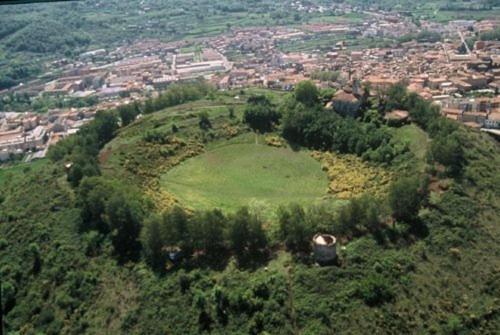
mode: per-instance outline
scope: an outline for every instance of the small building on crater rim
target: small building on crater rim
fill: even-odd
[[[316,261],[320,264],[328,264],[334,262],[337,256],[336,253],[336,239],[333,235],[325,234],[316,234],[313,238],[313,247],[314,257]]]

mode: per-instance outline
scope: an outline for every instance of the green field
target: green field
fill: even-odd
[[[395,139],[401,141],[408,142],[410,150],[415,156],[421,160],[425,159],[428,146],[429,142],[429,138],[427,134],[423,130],[417,126],[412,124],[413,125],[407,125],[397,129],[395,135]]]
[[[242,206],[248,205],[270,210],[281,204],[286,204],[293,202],[304,204],[310,204],[319,201],[326,193],[328,185],[327,177],[322,171],[318,162],[311,158],[307,151],[295,152],[288,148],[276,148],[254,142],[238,143],[237,139],[228,144],[214,148],[199,156],[188,160],[166,173],[161,180],[162,187],[175,196],[185,205],[198,209],[210,209],[216,207],[226,210],[233,211]]]

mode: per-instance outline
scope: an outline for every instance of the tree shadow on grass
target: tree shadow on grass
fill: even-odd
[[[303,148],[302,146],[297,143],[293,142],[282,137],[281,137],[287,144],[290,148],[292,151],[297,152],[301,151]]]

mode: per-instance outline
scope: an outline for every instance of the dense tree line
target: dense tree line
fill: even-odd
[[[79,132],[75,135],[62,140],[56,146],[51,146],[48,153],[48,157],[54,161],[62,161],[69,162],[68,171],[68,180],[72,186],[77,187],[84,176],[94,176],[100,174],[97,160],[100,149],[115,136],[115,134],[118,129],[118,118],[114,112],[104,112],[102,111],[97,113],[94,120],[90,123],[81,128]]]
[[[385,113],[397,109],[407,110],[412,120],[429,133],[433,139],[429,154],[429,160],[440,164],[446,167],[446,171],[451,175],[459,174],[463,166],[463,151],[458,132],[459,127],[451,121],[441,117],[439,107],[423,99],[415,93],[409,93],[403,83],[399,83],[392,86],[385,91],[379,91],[377,98],[378,110],[370,110],[369,90],[365,89],[355,118],[334,109],[334,113],[325,111],[319,97],[319,92],[311,82],[304,82],[299,84],[293,96],[288,98],[279,108],[282,115],[282,136],[291,142],[319,150],[333,150],[342,153],[353,153],[367,160],[383,163],[389,163],[398,156],[409,150],[404,144],[397,144],[392,141],[392,134],[389,127],[384,124],[382,117]]]
[[[264,259],[267,253],[268,241],[263,226],[263,222],[257,215],[250,213],[247,208],[243,208],[228,217],[218,210],[196,212],[188,215],[181,207],[175,207],[161,215],[154,214],[146,220],[141,235],[141,240],[144,250],[145,260],[155,269],[161,272],[165,271],[168,264],[176,263],[181,259],[188,260],[195,257],[199,260],[211,263],[223,262],[226,257],[233,254],[240,265],[245,266],[251,265],[260,259]]]
[[[127,105],[123,105],[117,108],[118,114],[124,127],[134,121],[138,115],[142,113],[147,114],[155,112],[166,108],[201,99],[213,92],[213,87],[201,80],[197,80],[192,82],[172,85],[157,97],[148,99],[143,103],[135,102]],[[205,119],[200,126],[202,127],[211,128],[206,122],[208,118]]]
[[[139,236],[145,216],[144,211],[149,207],[139,195],[139,191],[125,186],[115,180],[106,180],[100,176],[100,170],[98,162],[99,151],[114,137],[120,125],[127,126],[144,110],[145,106],[136,102],[127,105],[123,105],[112,111],[101,111],[97,113],[94,120],[80,129],[78,133],[60,141],[56,146],[51,146],[48,155],[52,161],[63,163],[67,170],[67,181],[77,190],[77,205],[81,213],[81,231],[88,232],[94,232],[98,234],[89,245],[94,245],[88,253],[95,254],[99,240],[98,236],[108,236],[111,241],[117,258],[121,261],[136,260],[140,254],[141,246]],[[203,83],[194,83],[190,84],[174,86],[152,102],[156,107],[163,108],[165,101],[173,105],[204,96],[211,88]],[[214,217],[206,213],[200,221],[208,220]],[[146,133],[148,139],[155,140],[154,134]],[[209,225],[201,225],[208,229],[213,226]],[[206,238],[204,234],[199,238]],[[176,239],[171,235],[169,239]],[[192,247],[199,247],[196,243]]]
[[[77,190],[77,205],[80,209],[81,220],[80,231],[85,232],[94,231],[104,236],[108,235],[114,248],[115,253],[120,261],[137,260],[140,254],[141,246],[139,240],[139,236],[146,206],[142,202],[138,190],[128,188],[114,181],[107,180],[102,177],[85,177],[81,183]],[[89,250],[89,253],[96,253],[96,250]],[[98,244],[93,248],[98,249]]]
[[[0,100],[0,111],[9,111],[22,112],[29,109],[33,109],[35,112],[44,113],[51,109],[81,108],[95,106],[100,99],[95,95],[79,98],[81,97],[55,96],[42,96],[32,97],[25,93],[19,93],[10,93],[3,96]],[[30,76],[30,74],[26,74],[26,76]],[[16,83],[15,79],[12,83]],[[2,85],[0,81],[0,87]]]
[[[373,121],[368,118],[366,123],[351,117],[344,117],[335,112],[324,111],[323,105],[319,103],[319,92],[312,84],[307,82],[298,86],[294,96],[287,100],[282,107],[283,112],[282,129],[282,136],[292,142],[311,148],[322,150],[331,150],[343,153],[354,153],[370,161],[390,163],[393,158],[407,150],[405,146],[397,145],[391,142],[391,134],[388,127],[381,124],[379,116]]]
[[[200,99],[206,96],[213,91],[213,87],[202,81],[195,81],[191,83],[179,84],[171,85],[166,91],[161,94],[158,98],[146,100],[143,109],[146,114],[150,113],[169,107]]]
[[[167,107],[198,99],[205,96],[213,88],[201,81],[197,82],[172,86],[157,98],[149,100],[143,104],[135,102],[117,107],[117,109],[112,111],[101,111],[97,112],[95,119],[90,123],[82,128],[78,133],[63,140],[55,146],[51,146],[48,155],[53,161],[60,161],[64,159],[71,164],[68,173],[68,180],[74,187],[78,186],[83,177],[88,176],[95,176],[100,174],[97,160],[100,149],[114,137],[120,125],[126,126],[135,120],[140,113],[149,113]],[[201,124],[207,126],[208,117]],[[153,133],[144,135],[154,137]]]

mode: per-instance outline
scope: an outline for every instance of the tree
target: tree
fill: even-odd
[[[8,313],[16,304],[16,287],[14,283],[8,280],[3,279],[0,286],[0,297],[3,299],[0,299],[0,312],[3,313],[1,316],[2,317]],[[1,323],[0,327],[4,326]]]
[[[455,133],[448,136],[438,137],[433,140],[431,144],[430,151],[430,158],[435,161],[445,166],[447,170],[450,175],[457,175],[461,172],[463,165],[464,159],[464,155],[462,147],[459,141],[459,136]]]
[[[123,105],[119,107],[117,109],[123,126],[127,126],[135,120],[137,116],[140,112],[139,105],[136,103],[132,103],[134,104]]]
[[[227,310],[229,306],[229,300],[224,292],[221,287],[216,285],[213,289],[212,292],[212,298],[215,305],[216,314],[218,321],[225,325],[226,323],[227,325],[228,317],[228,312]]]
[[[500,27],[498,27],[493,30],[484,32],[480,34],[480,39],[483,41],[500,41]],[[490,0],[491,3],[495,3],[497,1],[493,0]],[[496,5],[498,4],[497,2]]]
[[[228,107],[228,115],[230,119],[236,118],[235,117],[235,108],[233,106],[229,106],[231,107]]]
[[[366,111],[370,109],[372,106],[370,99],[371,91],[370,93],[371,88],[369,83],[368,83],[364,85],[363,86],[363,92],[361,96],[360,103],[360,107],[362,111]]]
[[[29,246],[30,252],[33,258],[33,267],[32,269],[34,274],[38,274],[41,270],[41,265],[42,265],[40,253],[40,249],[37,243],[31,243]]]
[[[100,147],[104,146],[108,142],[114,137],[115,133],[118,128],[118,119],[114,113],[98,111],[92,125],[92,129],[96,131],[97,139]]]
[[[361,214],[360,212],[362,209],[358,200],[359,199],[352,199],[348,204],[341,208],[339,212],[338,221],[338,225],[339,233],[346,235],[353,235],[357,233]]]
[[[151,215],[145,222],[141,232],[140,239],[144,256],[148,264],[155,270],[159,271],[163,269],[166,261],[166,256],[164,250],[163,252],[164,242],[161,233],[162,217],[158,215]]]
[[[98,164],[95,158],[89,155],[85,154],[73,154],[73,163],[69,170],[67,174],[67,179],[72,187],[78,187],[83,177],[88,177],[101,175]]]
[[[437,32],[435,32],[427,30],[424,30],[417,34],[416,38],[418,42],[426,42],[433,43],[437,42],[441,40],[441,35]]]
[[[226,218],[220,210],[216,209],[215,210],[197,213],[190,224],[190,231],[194,238],[195,248],[197,249],[204,250],[208,256],[217,256],[225,249],[224,236],[224,231],[226,224]]]
[[[297,253],[302,252],[306,253],[310,251],[312,232],[306,220],[306,214],[302,207],[298,205],[292,205],[288,210],[284,208],[280,208],[278,212],[278,218],[281,237],[283,238],[287,249]]]
[[[107,203],[106,210],[106,214],[111,232],[111,238],[114,249],[121,261],[135,260],[140,252],[139,236],[143,214],[139,201],[129,192],[118,191],[114,193]]]
[[[433,105],[429,102],[422,99],[415,93],[410,93],[406,101],[410,116],[416,123],[426,130],[429,126],[433,122],[440,116],[439,107]]]
[[[151,99],[147,99],[144,104],[144,113],[146,114],[153,113],[155,110],[154,102],[153,99],[149,98]]]
[[[249,213],[248,208],[244,207],[231,217],[229,225],[228,239],[232,251],[234,252],[239,264],[244,265],[255,261],[262,256],[264,250],[267,246],[267,239],[260,219],[255,215]]]
[[[106,233],[109,232],[109,226],[105,220],[106,204],[114,190],[112,185],[103,178],[99,177],[85,177],[82,181],[77,191],[77,204],[80,209],[80,215],[82,220],[80,230],[96,230],[102,233]]]
[[[315,105],[319,102],[319,91],[314,83],[310,81],[302,81],[296,86],[295,91],[295,99],[300,102],[306,106],[311,107]]]
[[[338,217],[338,228],[341,233],[347,235],[359,235],[368,231],[375,232],[380,228],[380,213],[381,215],[380,205],[375,198],[374,198],[369,195],[365,194],[357,198],[352,199],[349,203],[341,208]]]
[[[388,112],[397,109],[404,109],[406,106],[406,100],[408,95],[406,86],[400,82],[393,85],[387,90],[385,107],[385,111]]]
[[[193,248],[193,240],[189,230],[189,218],[186,212],[180,206],[175,206],[172,210],[168,211],[163,214],[163,221],[161,229],[161,235],[165,246],[175,246],[181,248],[182,252],[187,255],[191,255]]]
[[[408,177],[406,178],[402,178],[392,183],[389,192],[388,200],[393,213],[393,216],[396,220],[410,223],[416,219],[423,197],[423,192],[420,188],[420,182],[418,177]]]
[[[266,96],[262,95],[253,96],[248,99],[247,105],[245,109],[243,118],[244,122],[248,124],[253,130],[262,132],[266,132],[272,130],[273,126],[278,122],[280,118],[280,114],[275,110],[270,101]]]
[[[78,187],[79,184],[84,175],[83,174],[82,167],[78,164],[74,164],[69,170],[67,174],[67,180],[73,188]]]
[[[199,114],[199,125],[200,129],[205,130],[212,128],[212,125],[209,119],[208,114],[207,112],[203,112]]]

